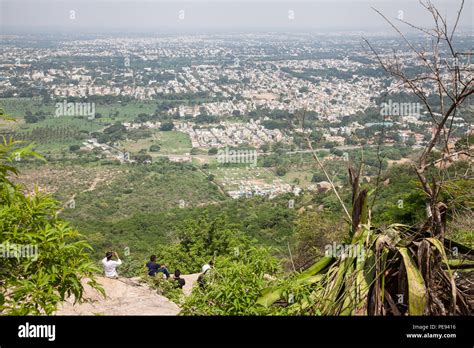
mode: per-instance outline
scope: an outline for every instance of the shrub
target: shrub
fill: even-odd
[[[281,166],[276,169],[276,175],[279,176],[283,176],[287,173],[287,169],[285,167]]]
[[[159,152],[161,148],[160,147],[159,145],[153,144],[155,145],[151,145],[149,149],[150,152]]]
[[[198,219],[192,219],[185,221],[177,232],[177,236],[179,243],[165,246],[160,245],[155,252],[158,258],[158,262],[166,264],[171,272],[178,268],[184,273],[195,273],[200,271],[202,265],[209,262],[217,256],[231,253],[237,247],[242,248],[246,248],[250,245],[250,241],[235,225],[228,222],[226,216],[219,216],[212,218],[206,213]]]
[[[173,122],[165,122],[161,125],[160,130],[163,131],[170,131],[174,129],[174,125]]]
[[[218,153],[218,149],[216,148],[210,148],[208,151],[208,155],[216,155]]]
[[[197,286],[194,289],[192,294],[186,301],[180,314],[185,315],[256,315],[269,314],[268,310],[255,304],[260,295],[262,290],[270,283],[269,276],[275,274],[278,269],[278,260],[270,255],[270,250],[262,247],[256,248],[252,247],[246,250],[236,249],[232,255],[221,256],[216,259],[215,266],[210,272],[208,279],[204,288]]]

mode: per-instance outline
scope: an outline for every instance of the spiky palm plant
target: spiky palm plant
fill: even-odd
[[[294,289],[304,287],[309,294],[300,301],[285,304],[294,307],[293,313],[302,314],[319,313],[323,315],[432,315],[469,314],[471,309],[465,294],[457,287],[446,251],[446,244],[453,242],[445,238],[443,243],[423,227],[415,230],[400,224],[394,224],[382,229],[371,226],[368,201],[371,193],[366,189],[359,190],[359,176],[349,169],[350,178],[353,190],[352,220],[345,250],[338,255],[327,255],[303,272],[296,275],[289,282]],[[267,307],[281,300],[288,292],[283,286],[276,286],[265,290],[257,303]],[[457,244],[461,252],[472,252],[469,248]]]

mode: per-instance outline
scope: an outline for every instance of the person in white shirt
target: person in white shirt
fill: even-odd
[[[104,267],[105,276],[111,278],[118,278],[118,274],[116,270],[116,267],[122,264],[122,262],[116,252],[107,252],[105,257],[102,261],[103,269]],[[114,254],[117,259],[117,261],[112,260],[112,258]]]
[[[198,283],[201,288],[204,288],[206,285],[206,278],[209,278],[209,273],[211,273],[210,269],[211,270],[213,266],[213,261],[212,261],[208,264],[204,264],[202,267],[202,272],[199,276],[197,280]]]

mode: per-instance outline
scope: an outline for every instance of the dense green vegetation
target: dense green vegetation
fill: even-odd
[[[271,255],[268,249],[252,247],[243,249],[236,249],[233,255],[216,257],[215,268],[206,275],[206,284],[204,288],[198,287],[194,290],[190,298],[186,300],[181,315],[251,315],[278,314],[277,310],[263,308],[255,305],[263,289],[271,283],[271,277],[276,275],[277,271],[281,269],[277,259]]]
[[[22,185],[14,184],[8,179],[19,172],[12,164],[18,152],[22,157],[38,156],[27,147],[22,149],[17,143],[11,141],[0,144],[0,246],[2,250],[0,261],[0,314],[27,315],[53,314],[60,302],[72,294],[78,302],[82,299],[83,287],[81,280],[85,277],[90,277],[89,284],[101,291],[93,276],[99,270],[90,258],[91,247],[78,232],[58,217],[59,203],[48,195],[35,191],[33,195],[25,195]]]

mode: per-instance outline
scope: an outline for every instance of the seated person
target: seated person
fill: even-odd
[[[116,270],[116,267],[122,264],[122,262],[119,258],[118,254],[115,252],[109,252],[111,251],[107,252],[105,257],[106,258],[102,259],[102,263],[104,270],[105,276],[109,278],[118,278],[118,274]],[[112,260],[112,257],[115,255],[117,259],[117,261]]]
[[[177,283],[177,287],[181,288],[182,289],[184,287],[185,283],[185,279],[181,278],[180,277],[181,273],[179,269],[178,269],[174,271],[174,276],[173,281],[174,279]]]
[[[170,275],[165,265],[161,265],[156,263],[156,255],[152,255],[150,258],[150,260],[146,265],[148,269],[148,275],[153,276],[157,275],[156,274],[156,273],[161,272],[165,274],[166,278],[168,278],[171,276]]]

